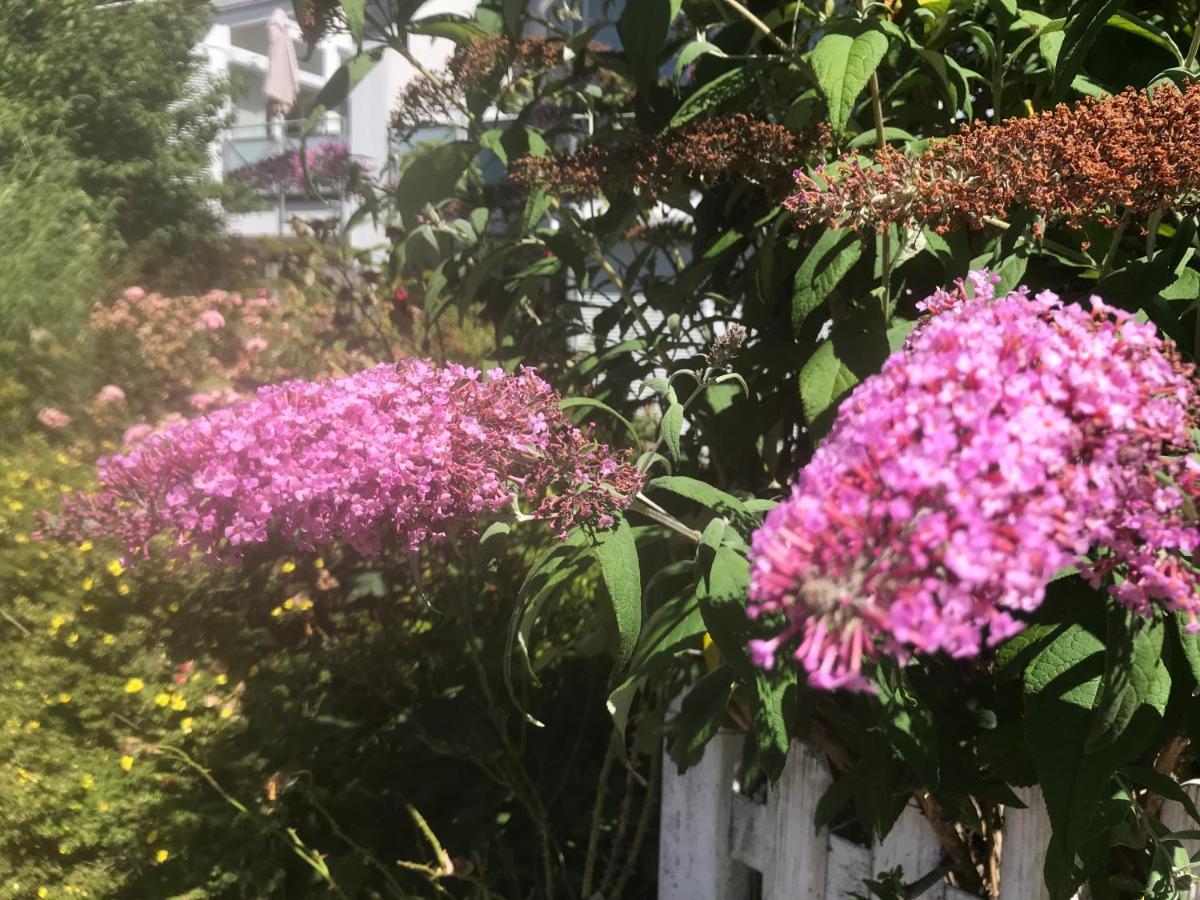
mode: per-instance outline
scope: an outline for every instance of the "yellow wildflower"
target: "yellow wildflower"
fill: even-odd
[[[155,696],[154,701],[157,706],[161,707],[165,707],[170,703],[171,699],[170,695],[165,692],[160,692]]]
[[[182,696],[176,695],[171,699],[170,705],[172,710],[181,711],[185,709],[187,705],[186,701]]]
[[[215,680],[218,685],[226,685],[228,682],[228,677],[225,673],[221,673],[217,675]]]
[[[93,589],[94,583],[94,578],[89,576],[82,581],[81,586],[84,591],[89,591]]]
[[[134,758],[130,755],[126,754],[121,757],[119,763],[122,769],[127,772],[132,769],[134,762]]]
[[[66,639],[66,643],[71,646],[74,646],[79,640],[79,634],[76,632],[71,632]]]
[[[121,582],[117,587],[117,593],[122,596],[127,596],[130,592],[130,587],[127,583]]]
[[[167,608],[170,613],[176,613],[179,611],[180,607],[179,603],[174,601],[169,604]]]
[[[65,466],[70,464],[71,460],[66,454],[62,452],[58,452],[55,457],[56,461],[61,465]]]
[[[66,855],[69,853],[69,849],[66,844],[60,843],[57,848],[59,855]]]
[[[124,692],[128,694],[134,694],[138,693],[144,689],[145,685],[144,681],[137,677],[132,677],[125,683]]]
[[[26,723],[26,731],[32,732],[40,729],[40,720],[31,720]]]
[[[296,603],[294,598],[289,597],[284,601],[282,605],[284,610],[291,610],[295,607]]]
[[[24,533],[18,533],[13,536],[14,543],[21,545],[29,543],[30,539],[28,535]]]
[[[159,849],[155,854],[155,864],[163,864],[169,857],[169,851],[165,849]]]
[[[102,800],[97,802],[97,810],[100,812],[106,812],[110,809],[109,804],[105,801]]]
[[[112,559],[106,566],[107,571],[114,577],[119,577],[123,574],[125,570],[120,560],[118,559]]]
[[[37,889],[37,896],[40,898],[47,898],[49,893],[47,887],[42,886]]]
[[[21,501],[17,500],[11,500],[8,504],[8,508],[13,512],[18,512],[24,509],[24,505]]]
[[[323,558],[319,557],[313,561],[313,565],[315,569],[323,569],[325,564]]]
[[[271,610],[271,616],[277,618],[282,616],[283,610],[282,608],[277,606]]]
[[[194,728],[194,718],[190,717],[186,717],[180,721],[180,727],[184,734],[191,734]]]
[[[81,606],[81,610],[84,612],[91,612],[96,609],[95,605],[90,603],[86,603]]]
[[[65,692],[61,692],[58,696],[58,702],[61,704],[65,704],[69,703],[72,699],[72,694]]]
[[[78,552],[82,553],[86,553],[92,550],[94,546],[93,542],[89,540],[84,540],[77,547]]]
[[[285,574],[293,572],[296,568],[295,562],[289,560],[285,562],[281,565],[281,572]]]
[[[116,639],[114,635],[106,633],[102,637],[102,642],[106,645],[113,645]]]
[[[90,774],[85,774],[81,779],[81,787],[85,790],[92,790],[95,785],[95,778]]]
[[[219,713],[219,717],[222,719],[227,719],[231,718],[233,714],[233,710],[231,706],[227,705],[222,707]]]

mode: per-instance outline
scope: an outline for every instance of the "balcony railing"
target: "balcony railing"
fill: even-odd
[[[224,177],[228,179],[240,170],[244,172],[268,162],[300,151],[306,119],[292,119],[235,126],[227,131],[222,148]],[[345,143],[345,131],[343,119],[323,121],[315,132],[310,134],[305,142],[306,149],[310,154],[322,148]],[[264,194],[275,195],[281,187],[288,198],[307,197],[303,185],[281,183],[262,190]]]

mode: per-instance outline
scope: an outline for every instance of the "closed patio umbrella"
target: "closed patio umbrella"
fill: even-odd
[[[285,115],[295,104],[299,90],[299,68],[293,43],[289,31],[289,21],[285,12],[277,7],[272,13],[268,22],[268,62],[264,90],[269,103],[273,103],[278,112]]]

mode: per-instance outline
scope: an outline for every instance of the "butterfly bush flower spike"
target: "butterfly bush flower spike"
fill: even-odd
[[[130,552],[147,553],[152,537],[168,533],[181,551],[194,551],[217,560],[238,561],[251,546],[270,544],[305,550],[343,541],[364,555],[376,554],[390,537],[405,551],[445,536],[450,529],[472,529],[482,517],[525,509],[561,532],[579,523],[607,528],[641,486],[641,476],[625,457],[596,442],[562,415],[557,394],[528,367],[510,375],[497,368],[487,375],[459,365],[438,366],[424,360],[411,360],[328,381],[295,381],[261,389],[256,397],[144,436],[131,452],[99,460],[100,492],[67,500],[62,521],[49,530],[71,536],[120,535]]]
[[[785,626],[772,639],[754,642],[750,650],[759,665],[768,666],[788,647],[818,688],[869,689],[862,662],[884,652],[903,659],[912,652],[971,657],[1022,629],[1021,614],[1037,609],[1054,574],[1072,564],[1134,611],[1183,610],[1195,625],[1200,603],[1194,553],[1200,541],[1194,510],[1200,482],[1190,430],[1197,424],[1194,373],[1153,328],[1093,297],[1089,308],[1062,303],[1052,292],[994,295],[994,277],[974,272],[966,285],[936,293],[921,304],[926,313],[901,350],[844,402],[833,430],[798,477],[789,499],[773,510],[752,540],[751,616],[781,616]]]

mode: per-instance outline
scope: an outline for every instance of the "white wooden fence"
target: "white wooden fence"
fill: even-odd
[[[659,900],[754,900],[754,872],[761,874],[761,900],[848,900],[854,892],[869,896],[863,880],[900,866],[907,882],[916,881],[937,866],[944,856],[932,827],[913,804],[905,810],[890,833],[880,842],[868,848],[813,826],[816,805],[833,779],[822,757],[803,745],[794,744],[781,780],[771,788],[765,803],[759,803],[735,790],[736,768],[741,758],[742,736],[720,733],[708,744],[701,762],[681,775],[669,759],[664,762],[660,831]],[[1041,871],[1051,828],[1038,789],[1016,789],[1026,808],[1005,810],[1000,866],[1000,900],[1046,900]],[[973,894],[939,883],[921,895],[923,900],[973,900]],[[1165,807],[1162,820],[1172,830],[1196,827],[1176,803]],[[1190,898],[1200,898],[1200,886],[1192,889]]]

